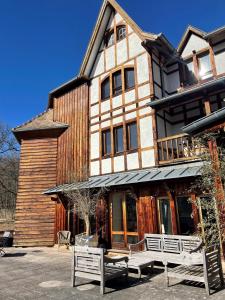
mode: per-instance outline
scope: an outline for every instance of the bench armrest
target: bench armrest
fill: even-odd
[[[201,250],[204,244],[203,241],[200,241],[198,245],[196,245],[198,246],[193,249],[187,252],[191,253],[189,254],[194,253],[200,250],[200,248]]]
[[[132,255],[132,251],[135,251],[137,248],[138,247],[143,244],[145,243],[145,239],[142,240],[135,244],[129,244],[129,247],[130,255]]]
[[[113,264],[124,261],[127,263],[128,263],[128,259],[129,260],[127,256],[116,258],[110,258],[106,256],[104,256],[104,262],[108,264],[109,263],[113,263]]]

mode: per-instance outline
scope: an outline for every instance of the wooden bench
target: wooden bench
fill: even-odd
[[[222,287],[223,283],[223,277],[220,256],[218,248],[204,250],[201,238],[190,236],[170,235],[158,234],[145,234],[144,239],[138,243],[129,245],[131,258],[134,252],[135,257],[139,256],[143,258],[150,259],[163,263],[165,267],[166,282],[169,283],[169,277],[173,277],[187,279],[187,270],[190,270],[190,279],[197,281],[204,282],[208,294],[209,292],[209,286],[211,282],[211,277],[210,273],[213,265],[208,262],[213,261],[214,273],[215,275],[215,270],[217,270],[216,276],[218,277]],[[168,269],[168,263],[179,265],[178,268]],[[144,244],[144,251],[135,252],[143,246]],[[200,276],[200,269],[202,270]]]
[[[100,291],[102,295],[105,291],[105,282],[114,278],[120,277],[120,276],[124,275],[128,276],[128,268],[127,264],[128,260],[128,257],[110,258],[104,255],[104,249],[88,247],[75,246],[73,249],[72,272],[72,277],[71,275],[72,282],[72,286],[75,287],[75,281],[76,277],[79,277],[99,281],[100,283]],[[123,261],[127,262],[124,267],[116,264]]]

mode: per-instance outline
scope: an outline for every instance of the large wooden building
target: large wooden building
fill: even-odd
[[[146,233],[193,234],[201,216],[191,201],[203,195],[189,192],[190,184],[195,177],[199,176],[202,164],[197,155],[198,148],[194,154],[192,140],[181,128],[212,113],[225,106],[225,27],[206,33],[192,26],[188,27],[177,49],[173,47],[163,34],[145,33],[114,0],[104,0],[78,76],[49,93],[48,110],[26,123],[12,130],[21,144],[21,154],[15,230],[15,245],[54,245],[58,230],[69,229],[75,234],[82,230],[82,224],[75,215],[68,211],[63,196],[63,190],[87,185],[96,188],[106,185],[109,189],[106,199],[98,204],[96,218],[97,229],[100,225],[110,248],[126,248],[128,243],[137,242]]]

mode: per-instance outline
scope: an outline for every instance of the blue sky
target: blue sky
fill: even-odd
[[[28,120],[46,108],[49,90],[50,91],[77,74],[102,2],[101,0],[0,0],[0,122],[4,122],[13,127]],[[225,24],[224,12],[225,8],[225,0],[219,0],[212,1],[206,0],[191,0],[187,1],[175,0],[160,0],[156,1],[148,0],[118,0],[119,3],[137,23],[143,30],[155,33],[163,32],[175,47],[177,45],[187,25],[191,24],[205,31],[210,31]]]

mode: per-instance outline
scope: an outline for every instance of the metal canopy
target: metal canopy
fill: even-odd
[[[178,165],[140,170],[126,172],[113,174],[90,177],[88,181],[76,183],[68,184],[61,185],[48,190],[43,193],[49,195],[53,194],[66,192],[77,189],[93,188],[108,187],[114,186],[134,184],[148,182],[152,182],[173,179],[193,177],[201,175],[200,171],[203,164],[202,162],[195,162],[187,164]]]

